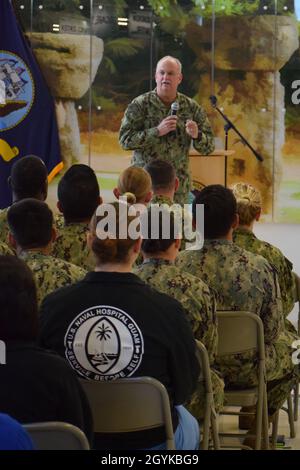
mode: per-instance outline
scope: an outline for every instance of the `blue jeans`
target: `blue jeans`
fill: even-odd
[[[199,427],[197,420],[186,410],[184,406],[180,405],[175,407],[177,411],[178,417],[178,425],[174,435],[174,438],[176,450],[198,450],[200,438]],[[164,443],[151,448],[150,450],[166,450],[166,444]]]

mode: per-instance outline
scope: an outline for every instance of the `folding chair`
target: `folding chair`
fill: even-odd
[[[90,448],[88,441],[84,433],[77,427],[71,424],[60,422],[43,422],[39,423],[25,424],[24,427],[30,435],[37,450],[89,450]]]
[[[112,381],[102,382],[83,380],[81,382],[90,403],[93,416],[94,426],[94,432],[103,433],[116,433],[140,431],[154,428],[164,426],[166,435],[166,447],[169,451],[175,449],[174,437],[170,406],[168,394],[163,384],[151,377],[141,377],[137,378],[126,378]]]
[[[258,359],[257,374],[258,385],[254,387],[236,390],[225,386],[225,398],[226,406],[237,407],[256,406],[256,414],[255,449],[258,450],[261,448],[261,438],[263,438],[265,448],[269,449],[267,398],[265,364],[265,351],[263,325],[261,319],[256,315],[252,313],[243,311],[217,311],[218,323],[218,335],[219,339],[217,356],[219,357],[241,353],[251,350],[256,350]],[[219,433],[220,436],[230,437],[245,438],[245,434],[237,433]],[[219,414],[241,416],[250,414],[248,413],[228,411],[226,409]],[[248,446],[240,445],[241,449]]]
[[[294,422],[298,420],[299,394],[299,381],[287,398],[287,407],[280,408],[287,413],[289,422],[290,432],[290,437],[295,439],[296,435],[296,431],[295,427]],[[298,334],[300,337],[300,277],[293,271],[294,287],[294,300],[295,304],[298,303],[298,320],[297,324]],[[278,430],[279,414],[279,410],[276,414],[275,419],[273,426],[272,439],[272,445],[275,446],[277,439]]]
[[[203,426],[203,436],[201,446],[201,450],[209,450],[209,444],[210,428],[212,432],[212,437],[215,450],[220,450],[220,445],[217,424],[217,415],[215,409],[213,392],[210,369],[208,353],[204,345],[198,340],[196,340],[197,349],[196,350],[197,357],[200,365],[200,372],[199,381],[203,382],[205,393],[205,402],[204,419],[202,424]]]

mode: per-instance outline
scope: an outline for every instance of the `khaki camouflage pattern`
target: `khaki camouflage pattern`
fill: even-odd
[[[58,230],[57,237],[53,245],[52,256],[59,258],[76,265],[88,271],[94,270],[96,264],[94,257],[88,248],[86,239],[88,228],[88,223],[69,223],[71,224],[66,224]]]
[[[182,222],[182,234],[181,245],[180,250],[184,250],[187,246],[188,249],[189,244],[194,244],[196,240],[195,234],[192,227],[192,215],[184,208],[181,205],[177,204],[168,197],[163,195],[154,195],[151,200],[151,204],[166,205],[170,207],[175,205],[174,209],[174,216],[178,215],[178,216]]]
[[[134,150],[132,164],[143,167],[152,160],[157,158],[166,160],[173,164],[180,182],[179,190],[175,196],[175,201],[181,204],[187,203],[188,198],[188,194],[190,190],[189,153],[192,138],[185,132],[185,124],[187,120],[191,119],[197,122],[199,129],[202,133],[201,138],[193,140],[193,146],[199,152],[206,155],[211,153],[214,149],[214,142],[213,133],[205,112],[203,108],[195,101],[178,92],[176,100],[179,105],[177,125],[176,133],[166,135],[159,137],[157,127],[164,118],[171,114],[171,110],[170,106],[166,106],[159,98],[155,90],[139,96],[132,101],[125,112],[121,125],[119,139],[121,145],[124,150]]]
[[[0,255],[13,255],[15,254],[12,250],[7,244],[2,242],[1,240],[0,242]]]
[[[65,226],[65,222],[63,214],[59,213],[55,213],[57,214],[54,214],[54,222],[55,226],[58,231]]]
[[[269,382],[267,388],[273,392],[268,393],[268,401],[269,411],[275,412],[279,403],[283,404],[299,373],[299,368],[292,364],[292,342],[298,337],[285,330],[280,292],[276,272],[263,257],[253,254],[226,240],[205,240],[202,250],[180,252],[177,262],[179,267],[202,279],[215,292],[218,310],[243,310],[255,313],[261,317],[264,327],[265,337],[266,371],[268,382],[277,381],[275,389]],[[216,362],[216,366],[224,378],[226,385],[242,386],[252,386],[258,382],[253,364],[257,364],[257,358],[254,351],[247,352],[249,353],[224,356]]]
[[[0,241],[6,244],[7,244],[8,240],[9,226],[8,227],[7,216],[7,212],[9,208],[6,208],[0,211]]]
[[[134,269],[134,273],[140,277],[143,281],[156,289],[173,297],[181,303],[186,313],[192,328],[195,338],[200,340],[205,346],[208,351],[210,363],[214,362],[217,349],[217,330],[216,309],[215,300],[208,287],[203,281],[181,270],[169,261],[161,259],[147,259],[143,264]]]
[[[45,255],[36,251],[22,251],[19,256],[19,257],[25,261],[33,273],[37,289],[38,304],[40,305],[46,295],[61,287],[74,283],[82,279],[86,275],[86,271],[79,267],[65,261],[49,255]]]
[[[186,406],[193,416],[200,421],[204,420],[205,400],[205,389],[202,381],[198,382],[196,391],[194,392],[190,401]],[[218,372],[211,368],[210,370],[214,400],[214,407],[217,414],[222,411],[224,404],[224,380],[220,376]]]
[[[279,249],[267,242],[258,239],[252,231],[238,227],[233,234],[233,241],[239,246],[255,254],[258,254],[264,257],[276,270],[281,293],[283,312],[285,317],[290,313],[294,305],[294,293],[295,285],[293,275],[292,276],[293,265],[282,253]],[[286,327],[295,333],[296,331],[289,321],[286,318]]]
[[[233,233],[233,241],[242,248],[255,254],[258,254],[262,256],[271,264],[275,267],[278,277],[282,300],[283,311],[285,316],[289,314],[293,308],[294,304],[294,281],[292,273],[293,265],[282,253],[278,248],[267,242],[258,239],[253,232],[238,227]]]
[[[218,342],[217,331],[216,306],[214,297],[211,293],[207,285],[199,279],[181,270],[169,261],[161,259],[148,259],[140,266],[134,269],[134,273],[138,275],[142,280],[156,289],[171,296],[180,302],[186,313],[196,339],[200,340],[205,346],[208,352],[210,364],[214,363],[216,355]],[[190,406],[194,415],[198,419],[203,419],[204,399],[204,391],[200,383],[197,393],[193,395]],[[212,370],[212,377],[215,399],[219,412],[222,407],[224,399],[224,383],[220,377]]]

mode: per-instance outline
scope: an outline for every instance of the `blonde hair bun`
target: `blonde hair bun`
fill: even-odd
[[[235,196],[237,203],[237,209],[239,216],[240,221],[240,225],[250,225],[255,218],[257,214],[261,210],[262,206],[262,201],[260,192],[256,188],[250,184],[244,183],[237,183],[232,187],[233,195]]]
[[[128,205],[129,204],[135,204],[136,202],[136,196],[131,192],[126,192],[122,194],[122,197],[126,197]]]
[[[131,166],[124,170],[119,177],[118,184],[118,189],[121,195],[127,197],[127,202],[131,204],[143,202],[143,201],[147,194],[151,191],[152,183],[150,175],[141,167]]]

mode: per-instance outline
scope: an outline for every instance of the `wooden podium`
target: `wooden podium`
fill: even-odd
[[[227,157],[233,155],[236,151],[229,150],[217,149],[209,155],[202,155],[192,148],[189,154],[189,164],[193,189],[201,189],[205,186],[212,184],[221,184],[225,186],[227,185]]]

